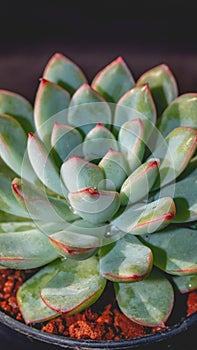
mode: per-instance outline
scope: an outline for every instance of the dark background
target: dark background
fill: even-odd
[[[180,92],[192,91],[197,90],[197,38],[196,1],[169,0],[163,1],[150,0],[88,1],[45,0],[23,1],[1,1],[0,12],[0,88],[10,89],[22,94],[33,102],[39,79],[48,60],[56,52],[61,52],[71,58],[81,66],[91,80],[97,71],[119,55],[123,56],[133,73],[136,79],[147,69],[164,62],[170,66],[178,81]]]
[[[180,93],[197,91],[197,18],[196,1],[168,0],[164,1],[149,0],[89,1],[43,0],[14,1],[8,0],[0,2],[0,88],[12,90],[21,94],[33,102],[36,90],[45,65],[51,56],[56,52],[61,52],[72,59],[81,66],[86,73],[90,81],[99,69],[120,55],[125,59],[136,79],[147,69],[162,63],[168,64],[177,79]],[[195,347],[194,332],[185,337],[175,341],[171,349],[176,350],[184,346],[191,350]],[[2,339],[3,334],[0,338],[0,349],[7,350],[10,343]],[[12,350],[17,347],[12,344]]]
[[[112,1],[108,0],[90,1],[43,0],[25,1],[13,1],[9,0],[1,2],[0,21],[1,43],[1,52],[5,50],[14,50],[20,47],[31,46],[40,43],[44,44],[54,42],[63,42],[66,44],[79,44],[77,43],[102,45],[104,42],[108,45],[126,45],[138,47],[142,45],[149,50],[156,47],[159,49],[166,49],[176,51],[197,51],[196,36],[197,32],[196,23],[196,1],[168,0],[163,1],[155,0],[126,0]]]

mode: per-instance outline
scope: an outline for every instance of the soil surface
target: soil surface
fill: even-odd
[[[168,328],[173,322],[178,321],[172,312],[172,315],[167,323],[161,327],[145,327],[131,321],[119,310],[115,297],[112,285],[109,283],[106,290],[96,303],[84,311],[71,316],[62,315],[52,320],[41,323],[34,326],[42,331],[58,335],[80,339],[105,340],[115,340],[136,338],[144,335],[161,331]],[[21,312],[17,304],[16,293],[18,289],[26,279],[30,277],[35,271],[29,270],[22,271],[7,269],[2,269],[0,272],[0,309],[2,310],[17,320],[24,322]],[[186,296],[184,296],[184,305],[182,313],[179,313],[178,317],[183,317],[188,316],[192,313],[197,311],[197,292],[191,292]],[[174,314],[178,308],[180,312],[180,301],[177,299],[177,307],[174,308]]]

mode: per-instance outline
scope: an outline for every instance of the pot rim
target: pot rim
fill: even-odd
[[[107,341],[103,340],[99,341],[98,340],[80,339],[70,338],[58,335],[50,334],[39,330],[14,319],[10,316],[1,311],[0,312],[0,322],[9,328],[23,335],[28,336],[28,338],[32,338],[38,341],[42,341],[49,344],[53,345],[57,345],[61,347],[67,348],[74,347],[82,349],[122,349],[130,349],[142,345],[149,344],[166,340],[186,331],[193,325],[197,322],[197,312],[194,313],[180,321],[179,323],[163,331],[137,338],[133,338],[122,340],[111,340]]]

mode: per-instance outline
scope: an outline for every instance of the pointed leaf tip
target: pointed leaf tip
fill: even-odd
[[[12,184],[12,188],[15,194],[19,197],[23,199],[23,197],[21,193],[19,184],[18,184],[14,182],[16,180],[14,180]]]
[[[119,56],[115,61],[118,63],[121,63],[125,61],[123,59],[122,56]]]
[[[95,77],[92,82],[92,87],[102,95],[107,101],[112,102],[117,102],[122,95],[134,86],[135,83],[132,75],[127,65],[121,57],[118,57],[102,69]]]
[[[61,86],[67,90],[73,95],[73,94],[83,83],[87,82],[87,80],[84,74],[80,68],[71,60],[67,57],[62,54],[58,53],[55,53],[50,59],[44,70],[43,76],[52,82],[53,82]]]

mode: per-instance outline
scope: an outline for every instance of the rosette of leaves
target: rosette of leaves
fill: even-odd
[[[184,293],[197,288],[197,234],[196,230],[197,214],[196,146],[197,142],[197,93],[187,93],[179,96],[176,80],[169,67],[163,64],[150,69],[135,82],[132,73],[122,58],[116,59],[97,74],[90,85],[81,69],[69,59],[60,54],[55,54],[49,61],[44,71],[35,99],[34,108],[23,96],[4,90],[0,90],[0,150],[1,162],[0,201],[1,205],[0,240],[0,263],[2,267],[16,269],[36,269],[36,273],[19,288],[17,298],[22,314],[27,324],[48,320],[62,313],[70,315],[82,310],[96,301],[102,293],[108,280],[113,282],[119,307],[128,318],[140,324],[150,326],[160,325],[167,320],[173,308],[175,287]]]

